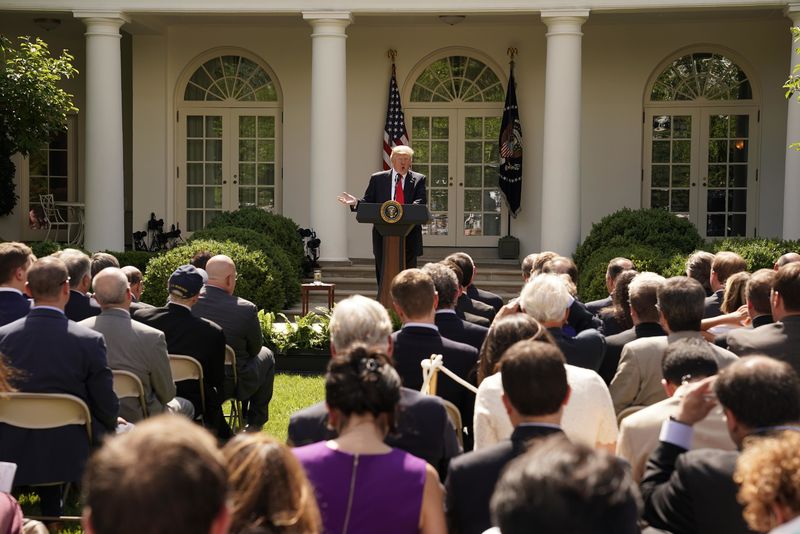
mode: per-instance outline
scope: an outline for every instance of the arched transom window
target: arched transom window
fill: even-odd
[[[659,76],[653,86],[650,97],[650,101],[688,101],[704,98],[708,100],[740,100],[752,98],[752,89],[745,73],[738,65],[729,58],[719,54],[698,52],[686,55],[674,60]]]
[[[266,71],[251,60],[241,56],[231,55],[223,55],[208,60],[195,71],[187,83],[184,95],[184,101],[201,101],[218,102],[222,101],[259,102],[274,102],[278,100],[278,94],[272,79]]]
[[[501,82],[492,69],[482,62],[474,58],[465,56],[450,56],[438,60],[429,65],[418,77],[412,89],[410,100],[416,102],[502,102],[504,98],[504,90]]]

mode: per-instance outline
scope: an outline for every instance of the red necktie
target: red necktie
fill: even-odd
[[[404,204],[404,199],[403,186],[402,184],[403,180],[402,176],[398,175],[397,174],[397,178],[395,190],[395,201],[401,204]]]

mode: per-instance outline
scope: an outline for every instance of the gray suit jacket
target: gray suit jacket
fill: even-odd
[[[702,333],[693,331],[682,331],[663,336],[636,339],[624,346],[617,371],[609,387],[615,410],[618,415],[623,409],[633,406],[648,406],[667,398],[661,383],[662,376],[661,365],[663,355],[669,343],[686,338],[702,338]],[[713,344],[709,344],[715,354],[720,370],[726,367],[737,359],[736,355]]]
[[[744,356],[752,354],[764,354],[786,362],[792,365],[796,371],[800,374],[800,316],[786,316],[782,321],[768,324],[752,329],[743,328],[730,331],[727,335],[728,349],[740,356]]]
[[[163,332],[132,319],[127,311],[115,307],[103,311],[100,315],[83,320],[80,324],[103,334],[106,342],[108,364],[111,369],[130,371],[139,377],[143,384],[148,412],[152,415],[164,412],[164,405],[175,397],[176,391],[170,368],[166,341]],[[139,401],[133,397],[120,400],[120,416],[132,423],[142,419]]]

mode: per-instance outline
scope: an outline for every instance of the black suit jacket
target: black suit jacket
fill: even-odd
[[[742,516],[742,508],[735,499],[738,488],[732,478],[739,452],[710,449],[699,449],[690,451],[662,441],[649,458],[640,486],[645,505],[643,518],[653,527],[667,530],[674,534],[729,534],[750,533]]]
[[[456,305],[456,310],[464,315],[469,314],[480,316],[489,321],[490,325],[493,320],[496,313],[495,309],[491,306],[480,301],[471,299],[466,293],[462,293],[457,300]]]
[[[704,306],[704,318],[709,318],[721,315],[721,305],[724,295],[724,289],[720,289],[705,299]]]
[[[599,369],[604,357],[606,346],[605,338],[596,330],[590,329],[579,332],[575,337],[569,337],[565,336],[563,330],[559,328],[548,328],[549,333],[552,335],[565,357],[568,364],[589,369],[596,371]]]
[[[457,441],[456,432],[448,417],[442,401],[438,397],[424,395],[417,391],[403,387],[401,391],[400,400],[397,406],[395,422],[395,431],[386,436],[385,441],[387,445],[401,449],[424,460],[436,468],[442,480],[444,480],[450,460],[461,452]],[[296,412],[289,418],[288,437],[293,446],[301,446],[324,440],[334,439],[338,435],[327,426],[328,414],[324,401]]]
[[[755,354],[764,354],[791,364],[798,373],[800,373],[800,316],[786,316],[782,321],[771,323],[751,329],[742,328],[730,331],[727,335],[728,349],[740,356]]]
[[[501,297],[491,292],[479,289],[472,283],[467,288],[467,294],[471,299],[480,301],[493,307],[496,314],[504,304]]]
[[[203,369],[206,405],[205,410],[202,405],[197,382],[190,380],[177,383],[177,395],[191,401],[195,407],[196,414],[204,413],[207,424],[213,427],[219,426],[221,414],[221,395],[224,377],[225,337],[221,328],[213,322],[194,316],[190,310],[183,306],[171,303],[164,307],[145,308],[136,311],[132,317],[137,320],[164,332],[169,353],[191,356],[199,361]]]
[[[763,325],[770,324],[774,322],[773,318],[771,314],[764,314],[753,318],[750,327],[744,327],[744,331],[750,331]],[[715,336],[714,340],[714,344],[722,348],[728,349],[728,334],[739,329],[737,328]]]
[[[71,320],[77,322],[93,316],[97,316],[101,313],[101,309],[99,305],[94,299],[74,290],[70,290],[70,297],[65,307],[64,311],[67,317]]]
[[[27,315],[31,308],[32,301],[14,291],[0,291],[0,327]]]
[[[72,394],[80,398],[88,405],[92,418],[93,439],[96,445],[106,432],[114,431],[119,404],[112,385],[112,374],[107,364],[105,342],[101,334],[69,320],[59,311],[43,308],[33,308],[27,316],[0,328],[0,352],[8,358],[10,365],[22,374],[14,380],[15,387],[24,392]],[[31,484],[60,481],[79,481],[89,452],[89,444],[84,427],[73,425],[58,429],[28,430],[0,424],[0,460],[18,463],[15,484]]]
[[[478,361],[478,350],[468,345],[449,340],[430,327],[407,326],[392,334],[395,365],[405,387],[419,391],[422,385],[422,371],[420,362],[434,354],[442,354],[444,366],[463,379],[469,380],[470,374]],[[475,394],[458,384],[443,373],[438,373],[437,395],[453,403],[460,411],[463,424],[471,430],[475,399]],[[465,450],[471,449],[471,431],[465,438]],[[475,383],[474,379],[470,382]]]
[[[497,482],[504,468],[508,463],[526,450],[531,440],[562,432],[559,428],[529,424],[523,424],[515,428],[509,440],[505,440],[491,447],[466,454],[454,459],[451,463],[446,482],[446,510],[449,532],[461,534],[480,534],[491,527],[489,504]]]
[[[616,372],[624,345],[633,340],[646,337],[662,336],[667,334],[658,323],[642,323],[632,328],[624,331],[617,334],[606,337],[606,351],[598,373],[608,385],[613,378]]]
[[[570,326],[578,333],[588,329],[597,329],[601,327],[602,321],[591,313],[581,301],[574,300],[570,308],[567,324]]]
[[[600,310],[611,305],[612,303],[612,296],[605,297],[606,298],[588,302],[589,303],[585,303],[586,308],[594,315],[599,315]]]
[[[471,323],[460,318],[454,313],[447,311],[436,312],[435,319],[435,323],[439,330],[439,333],[444,337],[453,341],[470,345],[480,352],[481,347],[488,332],[488,328]]]

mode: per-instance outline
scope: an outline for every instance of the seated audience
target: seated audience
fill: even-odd
[[[680,339],[692,338],[703,339],[700,329],[703,312],[704,293],[700,283],[688,277],[674,277],[666,280],[657,290],[657,307],[659,311],[659,320],[668,335],[636,339],[624,346],[617,371],[609,387],[616,411],[620,419],[633,410],[656,403],[667,398],[661,383],[661,362],[668,345]],[[723,368],[736,360],[736,356],[728,351],[712,345],[719,369]]]
[[[132,313],[141,308],[153,307],[152,305],[141,301],[141,296],[143,292],[144,284],[143,276],[140,270],[134,266],[122,266],[122,271],[127,277],[130,287],[132,299],[130,308]]]
[[[773,269],[774,271],[778,271],[780,267],[781,267],[789,263],[800,262],[800,254],[793,252],[789,252],[779,257],[774,264]]]
[[[435,314],[435,323],[442,336],[453,341],[467,344],[479,351],[489,329],[461,319],[457,316],[455,309],[457,299],[460,294],[459,284],[455,273],[445,265],[438,263],[429,263],[423,266],[422,271],[431,277],[438,297],[438,302]]]
[[[502,400],[514,430],[510,437],[488,448],[459,456],[451,462],[446,482],[446,511],[449,533],[480,534],[490,527],[489,502],[496,483],[505,466],[514,458],[524,452],[532,440],[561,432],[561,416],[570,394],[562,352],[554,345],[538,341],[525,340],[516,343],[506,351],[500,363],[503,388]]]
[[[738,500],[744,507],[744,517],[749,527],[755,531],[776,534],[792,534],[800,531],[800,466],[797,455],[800,448],[800,433],[795,429],[790,429],[771,436],[758,438],[748,445],[738,459],[733,479],[740,485]]]
[[[91,260],[85,253],[76,249],[65,249],[53,254],[62,260],[69,272],[69,286],[70,290],[69,299],[64,310],[66,315],[70,320],[78,322],[89,317],[99,315],[101,311],[99,304],[88,295],[92,280],[91,273]]]
[[[746,332],[750,332],[754,328],[773,322],[770,300],[771,288],[776,272],[769,269],[761,269],[750,275],[745,287],[745,300],[746,312],[742,313],[741,308],[730,313],[709,319],[704,319],[702,327],[706,329],[710,323],[732,325],[737,327],[716,335],[713,342],[719,346],[728,348],[728,336],[732,334],[734,339],[741,335],[747,336]],[[739,329],[746,334],[734,333]],[[746,328],[738,328],[742,326]]]
[[[456,307],[459,313],[476,315],[488,321],[488,324],[483,321],[475,323],[484,326],[488,326],[494,318],[496,311],[494,307],[470,296],[468,287],[472,284],[475,272],[472,260],[467,254],[461,253],[455,253],[446,257],[445,261],[456,265],[459,269],[461,274],[459,281],[463,291],[457,300]]]
[[[722,251],[715,254],[711,269],[709,281],[713,294],[705,299],[704,318],[716,317],[721,314],[721,306],[724,296],[725,285],[728,278],[732,275],[746,270],[747,265],[744,259],[736,253],[727,251]]]
[[[532,269],[529,277],[526,282],[537,275],[542,274],[545,264],[554,259],[561,256],[555,252],[551,251],[542,251],[535,255],[533,262]]]
[[[767,324],[751,329],[741,329],[729,333],[727,341],[731,351],[741,356],[752,354],[764,354],[790,363],[800,373],[800,263],[794,262],[783,266],[774,275],[770,297],[772,316],[776,322]]]
[[[686,262],[685,271],[687,277],[695,279],[702,285],[707,297],[711,296],[714,292],[711,287],[710,283],[710,279],[712,264],[714,260],[714,254],[706,251],[696,251],[690,255]]]
[[[617,277],[624,271],[634,269],[633,263],[628,258],[617,257],[609,261],[605,277],[605,282],[609,297],[586,303],[587,309],[593,314],[598,315],[601,309],[608,307],[612,305],[612,298]]]
[[[577,286],[578,280],[578,273],[576,264],[569,258],[562,256],[558,256],[546,262],[542,267],[541,273],[546,274],[566,275],[573,285]]]
[[[304,534],[321,532],[321,519],[313,490],[299,462],[288,447],[263,433],[249,433],[236,436],[221,450],[225,459],[231,495],[230,499],[231,515],[230,533],[235,534]]]
[[[83,320],[79,323],[102,334],[106,342],[108,365],[114,370],[122,370],[134,373],[142,382],[148,415],[156,415],[166,410],[184,414],[191,419],[194,415],[193,405],[187,399],[175,398],[176,390],[170,367],[165,336],[161,331],[131,319],[129,308],[131,299],[127,278],[119,268],[109,267],[94,276],[95,297],[103,310],[100,315]],[[120,416],[130,422],[136,422],[143,418],[139,398],[125,398],[120,400]]]
[[[165,336],[169,354],[187,355],[196,359],[202,365],[205,402],[203,406],[197,381],[193,380],[180,381],[177,385],[177,395],[192,402],[196,415],[202,414],[204,424],[217,433],[218,437],[225,439],[230,436],[230,430],[223,418],[221,407],[223,392],[225,349],[226,341],[223,331],[216,323],[194,316],[190,310],[197,303],[203,283],[203,278],[196,268],[190,265],[183,265],[173,272],[168,281],[169,302],[166,306],[141,309],[135,312],[134,319],[163,332]]]
[[[560,534],[569,533],[592,534],[638,534],[638,494],[625,465],[608,453],[596,452],[584,445],[572,444],[558,435],[546,439],[512,462],[498,483],[491,501],[493,524],[500,526],[495,532],[505,534]]]
[[[719,310],[724,314],[728,314],[734,312],[746,304],[746,286],[750,277],[750,273],[743,271],[732,275],[727,279],[722,303]]]
[[[110,439],[90,460],[83,479],[83,526],[87,534],[128,534],[157,533],[184,534],[227,534],[230,521],[228,506],[227,479],[223,459],[213,437],[203,429],[177,416],[161,415],[142,423],[133,430]]]
[[[28,271],[27,287],[34,300],[34,305],[27,317],[0,327],[0,351],[16,372],[12,385],[23,392],[72,394],[87,403],[92,417],[93,440],[96,445],[107,432],[113,432],[116,426],[119,403],[112,386],[112,375],[106,361],[106,346],[101,334],[67,319],[63,311],[70,297],[67,268],[62,260],[50,256],[36,261]],[[54,429],[32,430],[0,424],[0,460],[18,464],[15,483],[21,485],[79,481],[91,447],[83,426],[73,425]],[[60,486],[42,486],[38,491],[41,497],[43,515],[60,516]]]
[[[597,331],[591,328],[581,331],[573,338],[567,337],[562,330],[571,311],[571,305],[575,302],[569,294],[563,281],[553,274],[540,274],[525,285],[519,299],[519,305],[522,310],[545,326],[564,354],[568,363],[596,371],[601,364],[605,351],[605,340]]]
[[[739,360],[713,377],[688,385],[677,408],[662,427],[659,444],[648,461],[640,487],[645,503],[643,518],[653,527],[677,534],[695,533],[700,534],[733,534],[749,532],[742,517],[742,508],[736,499],[737,487],[732,477],[739,452],[710,449],[690,450],[694,426],[721,404],[729,433],[737,447],[741,447],[746,437],[759,435],[800,423],[800,381],[797,374],[788,364],[764,356],[753,356]]]
[[[194,315],[208,320],[220,326],[224,333],[227,344],[233,348],[236,354],[236,361],[238,384],[235,396],[242,401],[247,424],[246,430],[259,432],[269,418],[269,403],[272,397],[275,369],[275,359],[270,349],[264,347],[262,333],[256,306],[251,302],[233,294],[236,287],[237,273],[236,266],[232,259],[224,255],[216,255],[209,259],[205,267],[208,277],[206,284],[192,310]]]
[[[626,270],[619,274],[615,280],[614,289],[612,293],[612,304],[600,310],[598,314],[603,323],[601,330],[604,336],[612,336],[633,327],[629,299],[629,285],[638,272],[632,270]]]
[[[430,276],[418,269],[408,269],[398,274],[392,282],[390,291],[395,308],[403,324],[402,329],[392,334],[393,352],[396,367],[404,386],[419,391],[423,383],[422,371],[420,362],[434,354],[441,354],[443,358],[443,365],[464,380],[475,382],[474,374],[471,374],[478,361],[478,352],[474,347],[447,339],[440,334],[435,324],[435,311],[437,299],[433,282]],[[453,403],[459,409],[465,426],[471,427],[474,403],[474,394],[443,373],[439,373],[437,395]],[[471,449],[472,439],[471,430],[465,436],[465,450]]]
[[[27,315],[30,310],[31,302],[24,293],[28,270],[36,260],[30,248],[22,243],[14,242],[0,243],[0,327]]]
[[[555,344],[549,333],[536,320],[525,314],[517,314],[497,320],[493,324],[481,353],[479,372],[485,379],[481,380],[475,403],[474,427],[475,450],[483,449],[511,436],[514,428],[502,402],[503,388],[501,375],[497,372],[504,353],[511,346],[520,340],[535,340]],[[566,364],[566,374],[571,393],[564,410],[561,424],[564,431],[571,440],[614,452],[617,435],[617,428],[613,405],[607,388],[596,372]]]
[[[701,326],[702,331],[707,332],[706,339],[716,343],[716,338],[743,326],[747,322],[746,311],[746,286],[751,274],[747,272],[741,272],[731,275],[726,282],[722,303],[720,307],[720,315],[703,319]]]
[[[637,482],[641,479],[648,458],[658,444],[659,432],[663,423],[673,414],[679,403],[688,384],[717,374],[717,365],[712,349],[705,341],[694,339],[677,340],[667,348],[661,365],[663,377],[662,384],[668,398],[645,408],[625,418],[620,425],[620,431],[616,454],[631,463],[633,479]],[[727,431],[723,414],[719,410],[710,412],[709,416],[695,426],[693,448],[712,448],[734,451],[735,447]]]
[[[294,450],[315,490],[325,532],[352,532],[441,533],[445,531],[442,490],[436,470],[423,460],[385,444],[384,439],[393,428],[395,410],[400,397],[401,380],[385,354],[357,346],[347,353],[332,358],[326,375],[325,396],[329,412],[329,424],[337,430],[338,437],[333,440],[299,447]]]
[[[491,292],[480,289],[476,286],[474,282],[477,275],[477,268],[472,257],[465,253],[461,252],[456,254],[465,256],[470,262],[472,266],[472,275],[471,282],[465,289],[468,296],[474,300],[477,300],[493,307],[496,313],[503,305],[502,298]]]
[[[627,343],[640,338],[659,336],[663,336],[667,334],[660,325],[658,311],[656,307],[658,289],[663,283],[665,279],[661,276],[651,272],[644,272],[636,275],[631,281],[628,287],[628,297],[631,319],[633,327],[617,334],[606,337],[606,352],[598,372],[606,384],[610,384],[617,370],[623,348]]]
[[[95,252],[90,259],[90,273],[92,280],[99,272],[108,267],[120,268],[120,264],[116,257],[108,253],[102,252]]]
[[[391,447],[399,448],[424,460],[435,467],[443,481],[450,459],[460,453],[456,430],[449,419],[442,400],[436,396],[424,395],[417,390],[402,387],[395,422],[395,429],[386,436],[385,443]],[[332,356],[346,353],[354,345],[363,344],[373,350],[392,356],[392,323],[385,308],[376,301],[357,294],[338,302],[333,311],[330,322],[330,346]],[[336,430],[328,425],[328,411],[323,401],[294,413],[290,418],[288,432],[288,443],[297,446],[337,438]]]

